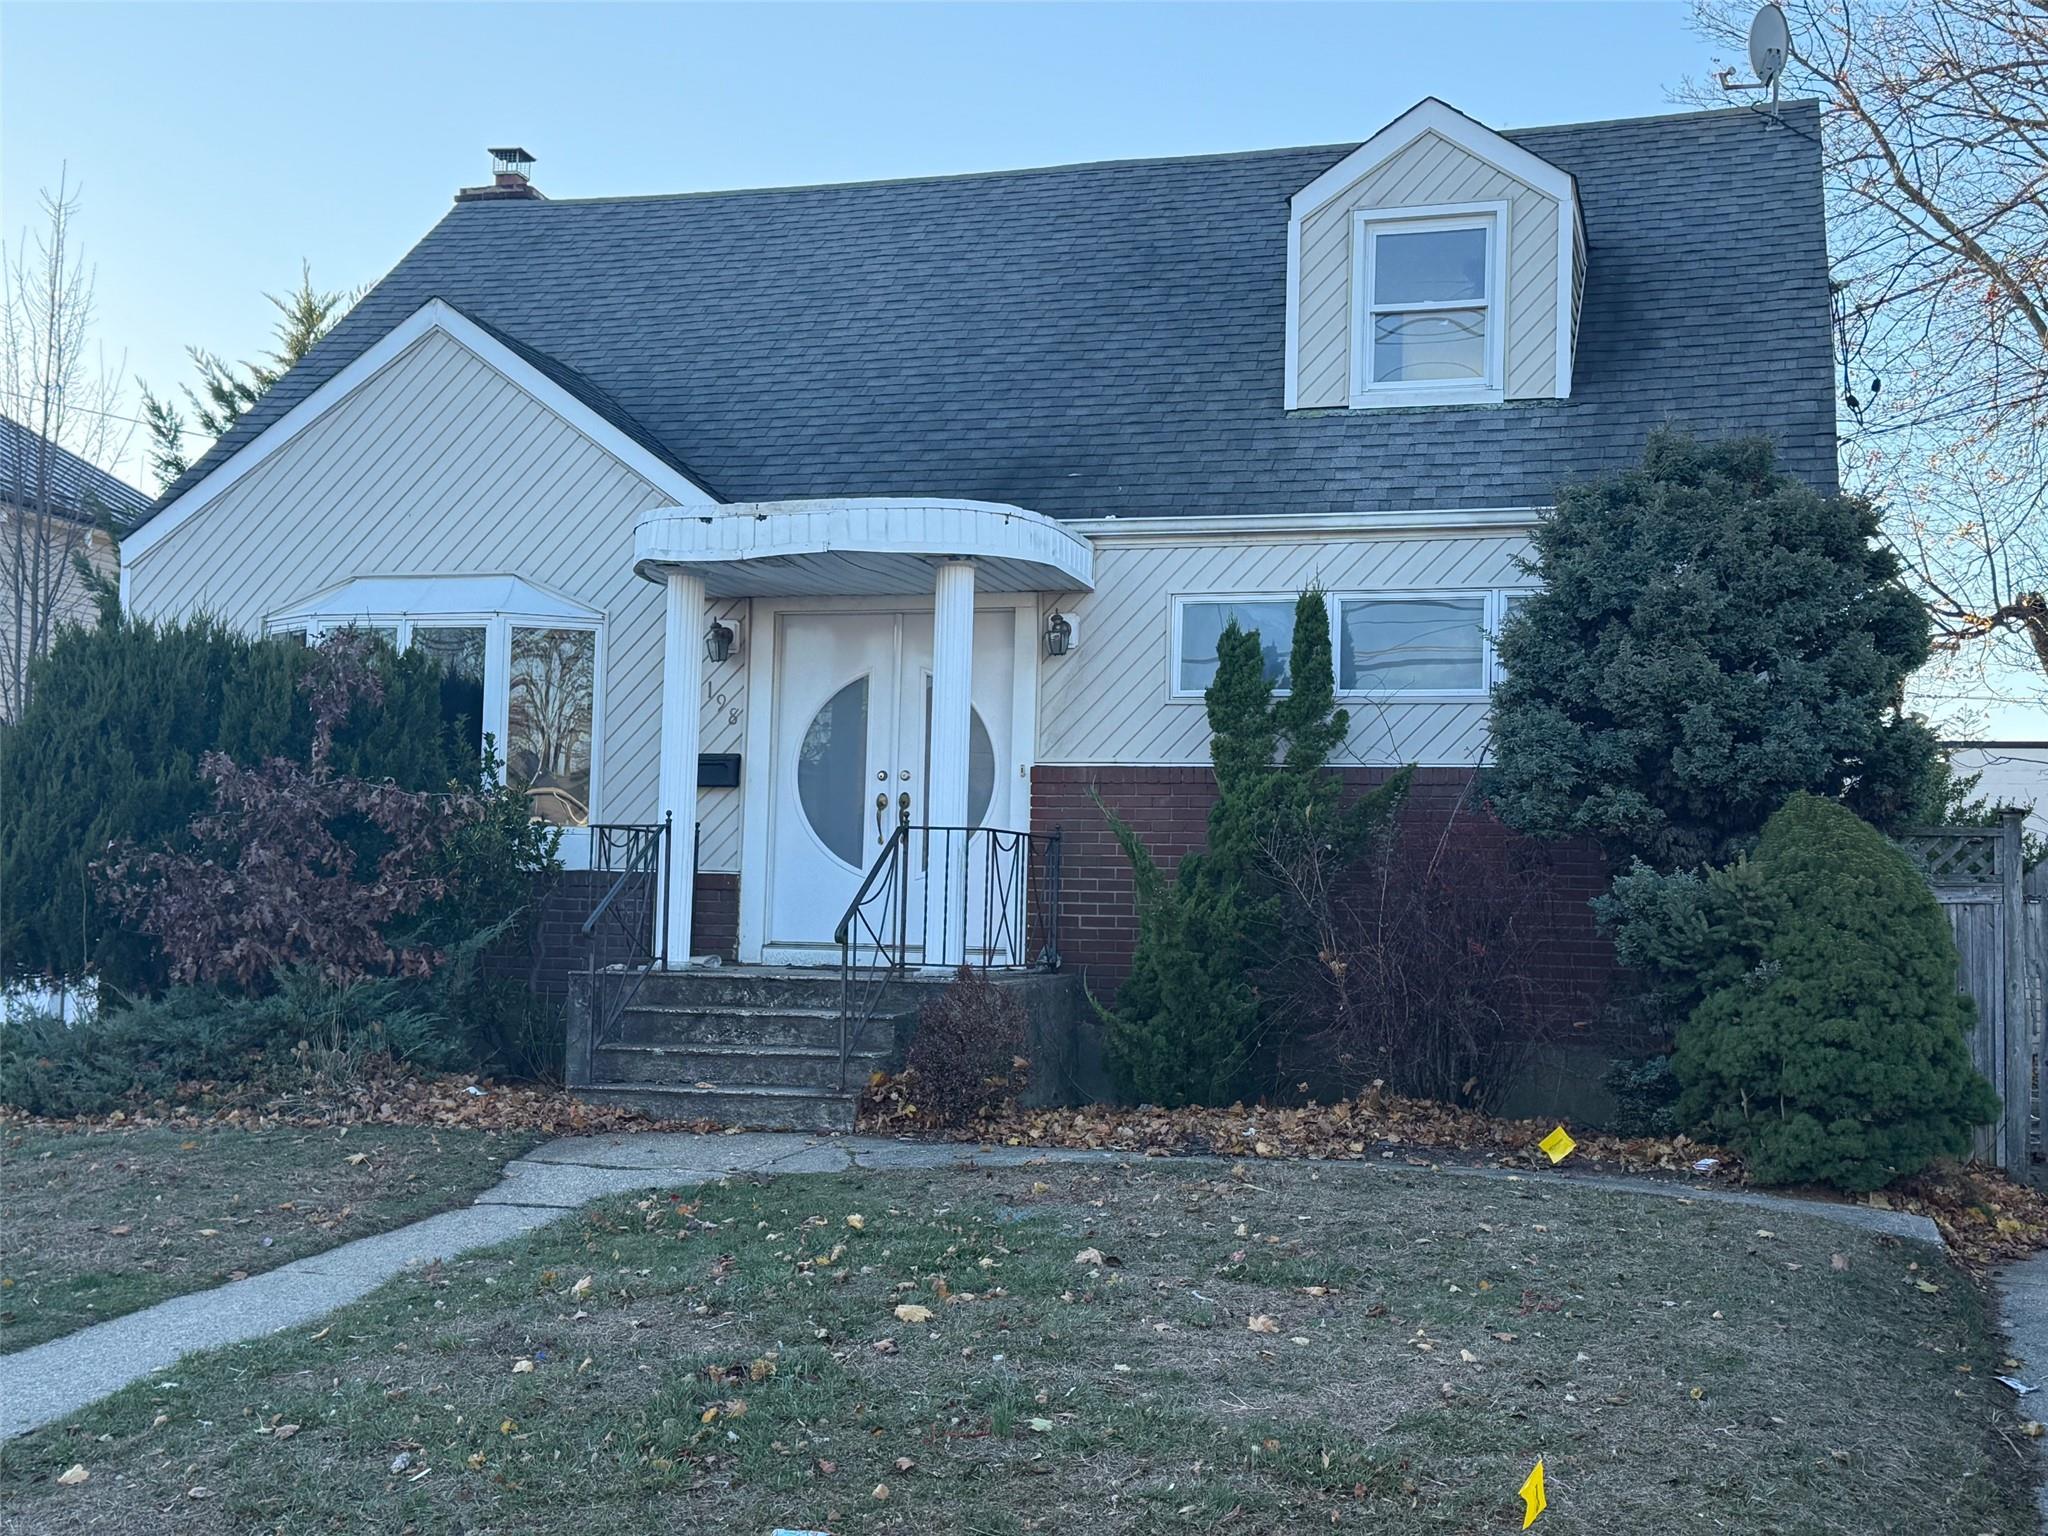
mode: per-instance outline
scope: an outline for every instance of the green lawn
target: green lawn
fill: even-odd
[[[2029,1459],[1975,1286],[1922,1249],[1802,1217],[1410,1171],[1147,1163],[1119,1170],[1057,1166],[988,1173],[809,1176],[604,1202],[518,1243],[395,1282],[319,1326],[202,1359],[0,1451],[0,1495],[23,1530],[639,1532],[816,1529],[836,1532],[1495,1531],[1520,1527],[1515,1489],[1540,1454],[1551,1486],[1539,1533],[2030,1532]]]
[[[280,1264],[465,1203],[498,1181],[502,1164],[534,1142],[531,1136],[387,1127],[340,1130],[143,1129],[90,1134],[0,1132],[0,1353],[11,1352],[177,1295]]]

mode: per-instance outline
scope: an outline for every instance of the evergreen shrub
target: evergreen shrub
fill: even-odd
[[[1586,836],[1600,843],[1617,871],[1638,858],[1659,872],[1723,863],[1753,843],[1766,819],[1796,791],[1827,795],[1886,830],[1935,815],[1942,778],[1934,736],[1897,707],[1905,680],[1930,654],[1926,610],[1901,582],[1899,559],[1880,539],[1876,510],[1860,498],[1827,495],[1777,468],[1768,438],[1742,437],[1710,442],[1665,430],[1651,435],[1640,467],[1560,488],[1554,513],[1537,526],[1531,572],[1543,583],[1503,626],[1498,649],[1506,673],[1494,696],[1489,797],[1506,824],[1535,837]]]
[[[1700,1004],[1680,1030],[1672,1065],[1681,1088],[1680,1121],[1738,1150],[1756,1181],[1773,1184],[1815,1182],[1852,1192],[1869,1191],[1968,1148],[1970,1129],[1998,1115],[1997,1097],[1971,1063],[1968,1045],[1976,1009],[1957,988],[1958,959],[1948,922],[1927,885],[1905,854],[1847,809],[1821,797],[1799,793],[1769,820],[1742,876],[1717,871],[1709,922],[1722,958]]]
[[[1334,921],[1328,908],[1339,880],[1385,830],[1407,790],[1406,773],[1350,803],[1328,760],[1347,735],[1349,714],[1334,707],[1334,673],[1327,608],[1322,593],[1310,589],[1297,600],[1287,695],[1276,698],[1267,680],[1259,634],[1229,623],[1218,641],[1218,669],[1205,695],[1218,797],[1208,819],[1206,849],[1185,856],[1169,879],[1130,826],[1103,810],[1133,870],[1139,931],[1131,971],[1105,1018],[1105,1059],[1119,1091],[1126,1099],[1169,1107],[1230,1103],[1245,1092],[1286,999],[1286,989],[1262,992],[1260,982],[1311,967]]]

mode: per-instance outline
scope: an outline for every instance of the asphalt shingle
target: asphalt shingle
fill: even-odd
[[[1517,131],[1506,136],[1577,177],[1589,254],[1572,398],[1453,409],[1285,412],[1282,405],[1287,199],[1356,146],[1346,145],[884,183],[624,199],[460,203],[173,491],[182,490],[432,297],[446,300],[496,332],[642,442],[729,501],[850,494],[960,496],[1016,503],[1056,516],[1333,512],[1547,504],[1560,480],[1632,462],[1655,425],[1773,433],[1788,469],[1830,490],[1835,483],[1831,324],[1816,107],[1791,102],[1779,118],[1751,109]]]
[[[103,512],[120,519],[136,515],[151,505],[150,496],[58,444],[50,444],[47,456],[42,451],[42,438],[28,426],[0,412],[0,500],[32,505],[45,496],[53,514],[93,519]]]

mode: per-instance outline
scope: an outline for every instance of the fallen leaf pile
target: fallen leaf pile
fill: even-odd
[[[1548,1122],[1494,1118],[1469,1109],[1380,1093],[1326,1105],[1161,1109],[1106,1106],[997,1112],[961,1129],[940,1130],[917,1123],[912,1080],[885,1077],[871,1084],[862,1099],[860,1129],[873,1133],[915,1134],[985,1144],[1119,1151],[1142,1156],[1200,1155],[1421,1162],[1454,1159],[1507,1167],[1548,1169],[1552,1164],[1540,1147]],[[1979,1268],[2005,1262],[2048,1247],[2048,1197],[1994,1170],[1954,1166],[1929,1170],[1867,1200],[1933,1219],[1957,1260]],[[1744,1169],[1732,1152],[1681,1136],[1630,1138],[1576,1129],[1573,1168],[1673,1175],[1722,1183],[1744,1183]]]
[[[904,1080],[890,1077],[870,1086],[862,1101],[861,1130],[898,1134],[909,1131],[983,1143],[1122,1151],[1146,1156],[1195,1155],[1392,1160],[1435,1153],[1511,1167],[1550,1168],[1551,1162],[1538,1145],[1554,1122],[1497,1119],[1469,1109],[1377,1092],[1327,1105],[1162,1109],[1096,1105],[1075,1109],[1009,1110],[957,1130],[939,1131],[920,1125]],[[1574,1166],[1597,1164],[1623,1171],[1654,1171],[1727,1181],[1740,1179],[1739,1163],[1729,1153],[1682,1136],[1629,1138],[1575,1130]],[[1713,1167],[1694,1173],[1692,1164],[1711,1157]]]
[[[283,1126],[393,1125],[488,1131],[529,1131],[552,1135],[594,1134],[643,1128],[652,1122],[637,1111],[586,1103],[557,1088],[468,1077],[426,1075],[394,1065],[328,1091],[279,1094],[211,1081],[181,1084],[173,1098],[143,1101],[109,1114],[57,1121],[0,1108],[0,1125],[74,1132],[145,1127],[191,1128],[226,1125],[255,1130]],[[664,1130],[717,1130],[711,1123],[662,1122]]]
[[[911,1079],[884,1076],[868,1086],[860,1106],[859,1130],[998,1145],[1101,1150],[1151,1157],[1178,1155],[1426,1162],[1453,1159],[1513,1168],[1550,1168],[1540,1145],[1548,1122],[1494,1118],[1470,1109],[1373,1091],[1335,1104],[1168,1109],[1107,1106],[994,1112],[966,1127],[940,1130],[919,1121]],[[327,1091],[278,1095],[211,1081],[182,1084],[173,1098],[138,1102],[107,1115],[54,1120],[0,1107],[0,1127],[87,1133],[142,1128],[389,1125],[585,1136],[646,1128],[655,1123],[636,1111],[582,1102],[561,1088],[419,1073],[394,1064]],[[1934,1220],[1957,1259],[1986,1267],[2048,1247],[2048,1197],[1995,1171],[1951,1166],[1918,1174],[1869,1200]],[[1740,1160],[1721,1149],[1680,1136],[1631,1138],[1576,1130],[1573,1166],[1741,1183]],[[662,1121],[661,1130],[730,1130],[713,1122]],[[845,1225],[860,1231],[865,1219],[853,1214]]]
[[[1905,1180],[1872,1201],[1933,1219],[1954,1256],[1971,1266],[1986,1267],[2016,1259],[2048,1246],[2048,1196],[1995,1171],[1968,1167],[1950,1167],[1928,1171]]]

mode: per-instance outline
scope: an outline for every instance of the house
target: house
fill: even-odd
[[[1169,856],[1199,842],[1209,791],[1203,690],[1227,618],[1261,630],[1278,671],[1298,589],[1327,590],[1355,777],[1415,762],[1432,793],[1456,795],[1483,759],[1496,625],[1531,582],[1519,561],[1560,480],[1633,463],[1654,426],[1771,433],[1792,473],[1835,487],[1829,288],[1815,107],[1803,104],[1499,132],[1429,98],[1362,143],[840,186],[589,200],[545,199],[512,149],[288,376],[174,487],[122,551],[125,601],[152,618],[209,609],[251,629],[312,633],[354,622],[433,649],[481,681],[489,732],[574,862],[609,867],[622,825],[680,829],[664,915],[672,952],[833,967],[869,946],[931,963],[1038,955],[1050,920],[1065,960],[1114,981],[1131,943],[1128,875],[1087,794],[1093,786]],[[899,826],[981,830],[909,843]]]
[[[1971,796],[1993,806],[2025,809],[2027,834],[2048,841],[2048,740],[2007,740],[1944,741],[1944,753],[1954,774],[1977,779]]]
[[[19,707],[20,667],[47,650],[59,627],[96,623],[97,609],[74,564],[82,556],[101,577],[112,581],[119,567],[109,526],[141,515],[151,505],[149,496],[10,416],[0,412],[0,664],[0,719],[11,718]]]

